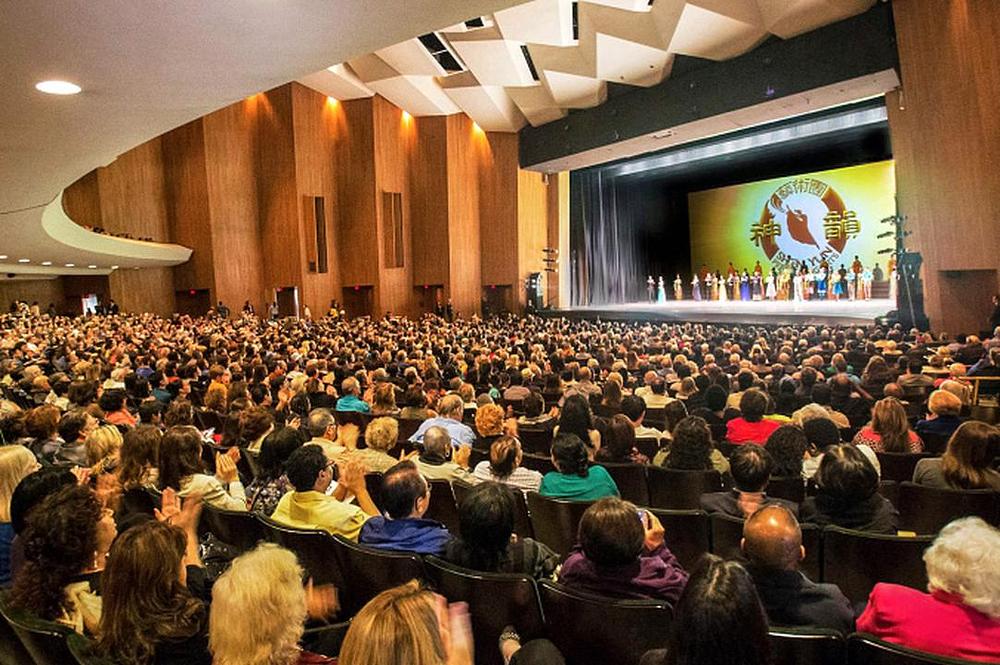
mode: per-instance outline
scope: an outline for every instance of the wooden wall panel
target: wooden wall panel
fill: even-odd
[[[11,304],[14,300],[24,301],[30,304],[37,301],[43,312],[47,309],[50,303],[55,305],[58,311],[65,311],[62,283],[58,277],[54,279],[34,280],[0,280],[0,312],[4,313],[8,312]]]
[[[1000,199],[1000,178],[996,178],[996,166],[1000,161],[1000,116],[995,109],[1000,90],[1000,46],[995,37],[1000,28],[1000,3],[984,0],[960,0],[944,3],[934,0],[897,0],[893,5],[901,67],[903,95],[886,96],[896,169],[899,206],[913,232],[908,244],[924,257],[925,305],[934,330],[976,331],[983,327],[990,311],[979,311],[965,297],[956,297],[955,289],[945,283],[945,271],[993,270],[993,278],[975,275],[969,279],[985,289],[988,282],[996,292],[1000,236],[993,204]]]
[[[556,272],[546,273],[546,304],[557,307],[562,303],[569,304],[568,287],[569,245],[569,182],[568,171],[550,175],[547,191],[547,223],[546,242],[548,247],[557,249]]]
[[[259,311],[263,311],[266,296],[262,284],[263,261],[258,213],[256,165],[257,161],[257,112],[260,96],[256,95],[203,117],[206,163],[206,177],[210,216],[211,243],[213,247],[214,301],[222,300],[235,312],[249,299]]]
[[[334,174],[336,135],[340,112],[339,104],[328,103],[327,97],[297,83],[291,83],[292,88],[297,196],[299,215],[302,286],[302,302],[308,304],[315,316],[327,311],[331,301],[340,295],[340,277],[337,256],[338,245],[335,231],[337,227],[337,195]],[[305,197],[323,197],[327,232],[326,248],[329,259],[327,273],[311,273],[308,269],[308,256],[317,254],[316,250],[309,251],[308,243],[315,243],[316,236],[313,211],[305,210]],[[314,228],[307,228],[310,223]]]
[[[480,193],[480,243],[482,274],[482,285],[512,285],[516,294],[519,278],[518,167],[517,136],[512,134],[490,133],[485,135],[473,128],[473,142],[482,146],[478,178],[469,182],[465,186],[474,186],[477,180]]]
[[[546,285],[553,274],[545,273],[544,248],[548,247],[548,219],[549,209],[548,202],[549,180],[555,180],[536,172],[517,170],[517,216],[518,232],[517,236],[518,266],[518,280],[515,284],[515,291],[521,304],[525,304],[526,294],[522,284],[531,272],[543,272]]]
[[[411,247],[414,285],[421,288],[425,285],[443,285],[448,279],[449,266],[447,257],[449,252],[448,221],[448,121],[445,116],[416,118],[412,121],[416,128],[416,141],[411,155],[410,176]]]
[[[258,109],[258,208],[264,269],[263,274],[263,288],[270,298],[276,288],[295,286],[301,288],[302,256],[299,234],[299,202],[295,178],[296,174],[292,94],[290,85],[285,85],[262,94]]]
[[[208,192],[205,143],[202,119],[198,119],[168,132],[161,137],[163,161],[166,213],[172,240],[194,250],[190,260],[174,269],[174,289],[214,289],[214,260]]]
[[[159,241],[171,240],[167,221],[161,139],[156,138],[125,153],[108,166],[97,170],[103,227],[110,232],[127,232],[136,237],[149,237]],[[172,268],[157,269],[117,270],[109,277],[110,295],[124,311],[145,312],[168,315],[174,311],[174,294]]]
[[[408,163],[410,153],[415,149],[417,128],[412,118],[404,117],[402,111],[380,96],[376,96],[373,101],[375,180],[375,200],[377,225],[376,253],[378,258],[379,276],[375,292],[377,310],[381,313],[416,315],[418,309],[412,287],[413,273],[413,254],[411,240],[412,213]],[[392,233],[391,220],[384,217],[381,201],[382,192],[399,192],[402,196],[403,244],[403,267],[389,267],[385,255],[385,236]]]
[[[482,151],[489,149],[485,136],[474,127],[474,123],[464,113],[447,116],[448,135],[447,140],[448,162],[448,196],[449,278],[445,286],[455,311],[467,316],[481,311],[481,291],[480,196],[479,187],[470,184],[478,182],[480,165],[483,159]]]
[[[102,220],[99,186],[96,168],[78,180],[65,189],[63,193],[63,209],[70,218],[78,224],[92,227],[101,226]]]
[[[343,119],[343,129],[337,131],[335,173],[338,203],[337,232],[341,282],[344,288],[357,285],[375,285],[378,274],[378,260],[374,142],[373,98],[345,101],[339,104]]]

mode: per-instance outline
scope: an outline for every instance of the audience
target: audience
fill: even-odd
[[[803,428],[792,425],[782,425],[769,436],[764,446],[772,461],[771,476],[780,478],[801,477],[803,473],[803,462],[810,448],[810,442]]]
[[[635,428],[627,416],[620,413],[613,416],[607,430],[607,439],[595,455],[595,460],[600,462],[623,463],[648,464],[649,459],[635,448],[636,434]]]
[[[202,437],[196,428],[188,426],[170,428],[161,438],[158,471],[159,489],[174,488],[183,497],[194,494],[201,496],[206,504],[222,509],[240,511],[247,511],[245,490],[238,476],[236,465],[239,453],[238,448],[231,448],[227,454],[215,453],[216,472],[214,476],[204,474],[202,462]]]
[[[513,535],[515,520],[515,501],[511,488],[496,482],[486,481],[472,488],[459,505],[459,535],[447,544],[445,558],[460,566],[479,571],[524,574],[537,579],[550,578],[559,562],[559,557],[545,545],[530,538],[521,538]]]
[[[23,479],[38,470],[40,466],[32,452],[21,445],[0,446],[0,586],[5,587],[9,585],[11,580],[10,564],[11,548],[15,535],[11,514],[11,504],[15,489]]]
[[[762,446],[741,446],[733,452],[730,458],[730,472],[735,486],[730,490],[719,492],[703,494],[700,499],[701,508],[710,513],[719,513],[743,519],[755,513],[762,506],[775,504],[783,506],[795,515],[798,511],[798,505],[792,502],[766,496],[766,489],[773,472],[773,465],[770,453]]]
[[[1000,454],[1000,431],[995,427],[981,422],[971,421],[962,424],[957,428],[948,441],[947,448],[941,458],[926,458],[918,461],[913,476],[913,482],[941,489],[970,490],[989,489],[1000,492],[1000,471],[992,467]]]
[[[367,519],[362,527],[358,540],[360,543],[384,550],[413,552],[419,554],[442,554],[451,536],[443,525],[423,517],[429,507],[431,499],[431,487],[412,461],[402,461],[386,471],[382,481],[380,499],[383,514]]]
[[[664,529],[656,516],[649,511],[637,509],[634,504],[617,498],[608,497],[597,501],[584,512],[579,525],[578,543],[569,554],[558,574],[559,581],[567,586],[602,595],[620,598],[659,599],[675,604],[687,581],[688,575],[665,544]]]
[[[908,452],[915,453],[922,452],[923,446],[921,439],[910,427],[903,406],[896,398],[887,397],[878,401],[873,407],[871,421],[859,431],[854,438],[853,443],[866,445],[876,452]]]
[[[975,517],[966,517],[955,521],[943,528],[933,543],[924,553],[929,593],[894,584],[878,583],[871,592],[867,606],[857,620],[857,629],[893,643],[937,655],[983,662],[1000,662],[1000,531]]]
[[[816,495],[805,499],[800,508],[801,520],[822,526],[831,525],[857,530],[894,535],[898,527],[898,513],[889,501],[879,494],[879,482],[877,472],[865,456],[854,446],[846,444],[829,447],[824,454],[815,477],[817,488]]]
[[[538,491],[542,482],[542,474],[537,471],[525,468],[521,464],[523,457],[520,441],[514,436],[502,436],[491,443],[489,459],[478,463],[472,473],[477,481],[494,481],[506,484],[516,488],[526,493],[530,491]]]
[[[962,408],[962,401],[952,393],[939,389],[930,394],[927,403],[929,414],[926,418],[919,420],[914,428],[917,435],[923,438],[933,436],[946,438],[951,436],[962,423],[960,416]]]
[[[730,469],[730,463],[720,451],[713,447],[711,432],[703,419],[697,416],[689,416],[680,421],[674,430],[671,445],[667,448],[661,448],[654,457],[653,464],[676,470],[690,470],[701,471],[714,469],[725,475]]]
[[[389,417],[378,417],[369,422],[364,433],[366,448],[350,450],[344,454],[344,459],[354,461],[363,465],[367,472],[376,472],[383,473],[400,461],[387,453],[397,445],[399,424],[395,418]]]
[[[291,427],[283,427],[269,433],[262,442],[257,460],[260,474],[245,488],[250,511],[267,516],[272,515],[282,497],[293,489],[285,470],[285,465],[292,453],[304,444],[305,436],[298,430]]]
[[[850,603],[836,585],[814,583],[799,570],[799,565],[806,555],[800,526],[793,512],[780,505],[768,505],[753,513],[745,522],[741,549],[748,562],[747,569],[753,580],[761,602],[772,625],[830,629],[846,634],[852,632],[854,625],[854,614]]]
[[[427,430],[434,427],[443,428],[456,445],[466,445],[471,446],[475,443],[476,435],[470,427],[463,423],[464,406],[461,397],[453,394],[441,398],[438,410],[439,415],[425,419],[414,434],[409,439],[411,443],[422,443]]]
[[[726,425],[727,429],[726,440],[737,445],[748,443],[764,444],[771,433],[779,427],[780,423],[763,417],[767,410],[768,400],[767,395],[762,391],[753,388],[746,391],[740,399],[740,417],[729,420]]]
[[[433,426],[424,431],[422,443],[423,451],[416,459],[416,465],[421,474],[429,480],[462,481],[471,484],[475,483],[476,479],[469,469],[469,461],[472,450],[472,445],[462,445],[456,448],[448,431],[443,427]]]
[[[539,490],[539,494],[552,498],[579,501],[591,501],[610,496],[620,496],[617,486],[605,468],[599,465],[589,465],[587,446],[575,433],[559,433],[554,439],[551,445],[551,456],[555,470],[544,475]]]

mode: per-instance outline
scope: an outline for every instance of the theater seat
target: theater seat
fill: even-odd
[[[15,665],[34,665],[34,661],[22,644],[19,638],[14,631],[12,626],[4,619],[0,617],[0,663]]]
[[[881,468],[881,479],[898,482],[911,481],[917,462],[921,459],[932,457],[930,453],[899,453],[875,452]]]
[[[527,502],[533,531],[537,540],[547,545],[554,551],[564,558],[576,543],[579,522],[583,514],[593,502],[576,502],[544,497],[535,492],[529,492]]]
[[[9,608],[6,593],[0,595],[0,614],[37,665],[62,665],[72,663],[74,659],[66,644],[66,636],[73,632],[70,628],[61,624],[40,619],[20,610]]]
[[[459,533],[459,516],[455,498],[450,481],[437,479],[429,481],[431,492],[430,504],[424,517],[444,524],[451,533]]]
[[[665,647],[673,615],[672,607],[666,602],[639,600],[618,600],[581,592],[547,581],[538,583],[548,638],[559,648],[567,663],[574,665],[636,665],[647,650]]]
[[[652,513],[656,515],[664,528],[666,545],[685,569],[691,570],[702,556],[711,551],[711,535],[708,514],[700,510],[680,510],[650,509]]]
[[[781,498],[796,503],[802,503],[805,498],[805,480],[800,476],[787,476],[785,477],[771,477],[766,490],[767,495],[776,498]]]
[[[598,464],[606,469],[618,487],[621,498],[641,506],[649,505],[649,495],[646,474],[646,466],[641,464],[600,462]]]
[[[435,590],[452,602],[468,602],[475,642],[475,662],[479,665],[504,665],[494,638],[499,636],[506,626],[513,624],[524,641],[543,636],[544,628],[540,603],[534,580],[526,575],[486,573],[461,568],[434,556],[429,556],[424,559],[426,573]]]
[[[268,540],[268,529],[253,513],[242,511],[233,511],[220,509],[204,503],[201,514],[199,526],[211,533],[219,540],[240,553],[253,549],[258,542]]]
[[[523,453],[536,454],[546,456],[550,455],[550,448],[553,437],[551,428],[536,428],[525,426],[518,426],[518,437],[521,443]]]
[[[554,471],[555,467],[549,455],[544,455],[524,454],[522,460],[522,466],[529,469],[537,471],[544,474]]]
[[[398,420],[398,429],[397,442],[401,445],[408,441],[411,436],[416,433],[423,421],[422,419],[416,419],[402,418]]]
[[[660,439],[649,437],[644,437],[635,439],[635,448],[650,460],[652,460],[658,451],[660,446]]]
[[[864,633],[854,633],[847,638],[848,664],[853,665],[972,665],[973,661],[949,658],[918,651],[884,641]]]
[[[91,640],[74,632],[66,636],[66,641],[67,647],[75,660],[78,665],[116,665],[115,661],[101,657],[93,652],[94,644]]]
[[[650,466],[646,469],[650,498],[649,505],[656,508],[679,509],[698,509],[700,505],[700,496],[704,493],[721,491],[723,487],[722,477],[717,470],[697,471],[675,470],[656,466]]]
[[[339,653],[347,632],[350,627],[350,621],[345,621],[340,623],[307,627],[300,640],[300,646],[304,649],[319,654],[331,657],[337,657]]]
[[[382,472],[365,472],[365,485],[370,497],[375,505],[381,510],[381,499],[383,476]]]
[[[413,579],[425,579],[422,561],[417,554],[386,551],[357,544],[340,536],[334,536],[329,538],[332,545],[331,552],[344,576],[344,584],[339,587],[341,608],[340,617],[346,618],[354,616],[365,604],[380,592],[405,583]]]
[[[933,540],[932,536],[905,537],[873,534],[831,526],[823,529],[822,582],[837,584],[852,603],[863,603],[876,583],[887,582],[899,584],[922,590],[926,590],[927,580],[925,567],[922,557],[923,552]]]
[[[769,631],[773,665],[846,665],[847,646],[845,638],[837,631],[812,628],[810,629],[772,626]]]
[[[899,487],[899,508],[902,529],[922,534],[935,534],[944,526],[955,519],[965,516],[977,516],[994,525],[1000,524],[1000,493],[988,490],[955,490],[934,488],[904,481]]]
[[[257,518],[267,529],[268,539],[295,553],[299,563],[316,584],[334,584],[339,589],[344,588],[344,579],[339,562],[335,555],[333,537],[325,531],[297,529],[286,526],[258,514]]]

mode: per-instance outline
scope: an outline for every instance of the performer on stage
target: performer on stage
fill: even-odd
[[[862,291],[864,300],[870,300],[871,298],[873,275],[871,270],[866,268],[861,274]]]
[[[655,294],[656,284],[650,274],[647,278],[647,287],[648,301],[652,303],[655,301]]]
[[[738,272],[734,272],[730,277],[731,299],[733,302],[740,300],[740,277]]]
[[[834,298],[837,302],[846,295],[847,287],[847,271],[842,263],[836,274],[836,278],[834,286]]]
[[[817,271],[817,276],[816,287],[818,299],[823,300],[827,300],[828,268],[823,260],[820,265]]]
[[[750,279],[751,291],[751,299],[754,301],[761,301],[763,298],[763,285],[761,273],[755,270]],[[757,265],[759,267],[759,261]]]
[[[798,302],[804,300],[804,275],[801,270],[796,272],[793,278],[793,282],[794,300]]]
[[[750,292],[749,273],[745,268],[740,278],[740,299],[743,301],[750,301]]]
[[[863,295],[860,288],[860,275],[863,269],[862,263],[857,255],[855,256],[850,269],[849,298],[852,301]]]
[[[673,283],[673,285],[675,300],[682,300],[683,298],[682,280],[678,272]]]
[[[897,297],[898,283],[897,263],[896,256],[891,255],[887,264],[887,271],[889,278],[889,298],[895,302]]]
[[[705,294],[706,300],[712,301],[717,299],[717,287],[713,273],[710,271],[704,274]]]
[[[662,275],[658,277],[657,288],[657,304],[666,304],[666,298],[664,281]]]
[[[773,301],[776,299],[777,293],[774,269],[773,270],[773,265],[771,271],[766,279],[766,288],[765,295],[768,301]]]
[[[728,286],[721,272],[717,271],[716,275],[716,279],[718,286],[718,298],[719,302],[728,302]]]
[[[785,301],[791,299],[790,288],[792,279],[791,270],[786,266],[778,275],[778,294],[777,299]]]
[[[692,296],[693,300],[697,301],[701,301],[700,282],[696,273],[693,277],[691,284],[692,286]]]
[[[873,281],[878,281],[880,282],[884,280],[884,273],[882,269],[876,261],[872,270],[873,277]]]

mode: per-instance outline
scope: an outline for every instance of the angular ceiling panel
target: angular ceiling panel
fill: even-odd
[[[492,131],[517,131],[526,121],[536,126],[564,117],[569,109],[593,107],[606,101],[608,83],[652,87],[670,75],[676,54],[721,61],[746,53],[771,36],[787,39],[869,10],[877,0],[653,0],[580,0],[574,5],[573,0],[530,0],[471,21],[441,27],[435,33],[468,70],[458,73],[447,73],[417,38],[357,58],[299,81],[340,100],[378,93],[414,115],[441,115],[463,110],[483,128]],[[735,118],[726,123],[753,122],[752,118]]]

